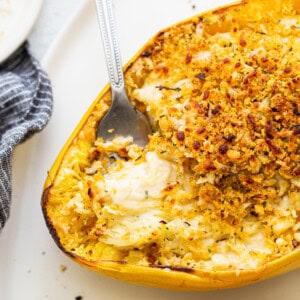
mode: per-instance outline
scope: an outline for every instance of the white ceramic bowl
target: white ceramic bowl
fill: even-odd
[[[10,8],[11,8],[10,12],[5,15],[6,22],[4,23],[8,26],[5,27],[4,34],[0,40],[0,63],[4,61],[7,58],[24,42],[31,31],[39,14],[42,4],[43,0],[11,0],[3,1],[5,0],[0,0],[0,8],[2,3],[8,3]],[[0,22],[1,25],[1,19]]]

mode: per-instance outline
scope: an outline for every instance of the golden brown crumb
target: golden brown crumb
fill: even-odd
[[[60,265],[60,270],[61,272],[65,272],[67,270],[67,266],[63,265]]]

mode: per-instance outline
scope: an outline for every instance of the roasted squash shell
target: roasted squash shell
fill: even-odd
[[[145,150],[131,144],[128,140],[120,139],[107,145],[96,138],[96,126],[111,104],[108,84],[92,104],[62,149],[48,174],[44,187],[41,205],[47,226],[58,247],[74,261],[87,268],[105,275],[130,282],[169,289],[186,290],[208,290],[237,287],[267,279],[300,267],[300,34],[300,2],[296,0],[251,0],[236,2],[230,5],[195,16],[158,33],[138,52],[124,68],[127,91],[133,104],[149,115],[154,131]],[[121,159],[113,163],[110,155],[114,151]],[[136,190],[128,192],[126,183],[135,186]],[[145,195],[140,197],[144,187]]]

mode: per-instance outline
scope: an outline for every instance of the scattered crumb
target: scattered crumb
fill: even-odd
[[[31,273],[31,269],[27,270],[27,273],[30,274]]]
[[[76,295],[75,300],[82,300],[84,298],[81,296],[77,296]]]
[[[47,253],[44,251],[43,250],[41,254],[44,255]]]
[[[60,265],[60,268],[61,272],[65,272],[67,270],[67,266],[63,265]]]
[[[191,7],[194,11],[197,7],[193,0],[189,0],[188,3],[189,1],[189,5],[191,5]]]

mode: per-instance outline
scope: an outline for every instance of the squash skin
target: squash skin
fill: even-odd
[[[88,269],[113,278],[133,283],[155,287],[176,290],[197,290],[197,291],[233,288],[265,280],[291,271],[300,267],[300,248],[294,250],[294,251],[275,260],[258,269],[253,270],[229,271],[209,271],[183,267],[181,268],[166,266],[160,266],[144,267],[129,264],[121,260],[116,261],[110,260],[89,261],[65,249],[61,242],[56,230],[55,225],[49,216],[47,208],[49,193],[59,170],[66,153],[88,120],[89,116],[95,109],[100,100],[109,93],[109,85],[106,85],[87,111],[62,149],[50,170],[44,185],[44,189],[41,204],[44,217],[49,231],[57,245],[64,253],[77,263]],[[250,0],[246,1],[238,1],[213,11],[220,12],[236,6],[249,5],[249,14],[254,10],[259,9],[263,10],[268,9],[281,10],[284,0],[275,0],[265,4],[263,0]],[[124,67],[125,73],[132,64],[156,39],[160,32],[145,45],[138,52]],[[300,5],[299,1],[295,0],[291,2],[294,6],[296,10],[300,10]],[[186,20],[181,23],[187,22],[190,20]]]

